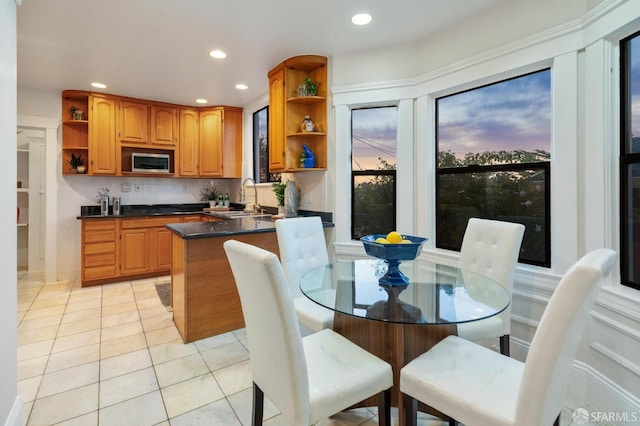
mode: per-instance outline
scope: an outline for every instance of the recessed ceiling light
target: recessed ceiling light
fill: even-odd
[[[372,16],[366,13],[355,14],[351,19],[351,22],[356,25],[364,25],[369,24],[372,20]]]
[[[241,83],[237,84],[236,83],[235,87],[240,90],[247,90],[248,88],[249,87],[245,84]]]
[[[202,104],[206,104],[208,101],[207,99],[199,98],[200,99],[196,99],[196,103]]]
[[[97,82],[92,82],[91,85],[92,86],[96,88],[98,88],[103,89],[107,87],[105,84]]]
[[[217,59],[221,59],[226,58],[227,54],[224,52],[220,50],[213,50],[209,52],[209,54],[210,56]]]

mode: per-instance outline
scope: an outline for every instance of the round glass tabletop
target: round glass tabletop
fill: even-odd
[[[455,324],[479,320],[493,316],[505,310],[510,302],[510,295],[500,284],[486,277],[470,271],[422,260],[405,262],[400,265],[400,271],[410,279],[407,285],[387,285],[378,281],[387,272],[387,265],[384,261],[375,259],[362,259],[360,260],[340,261],[311,270],[303,276],[299,284],[303,294],[318,304],[334,311],[353,316],[375,320],[408,324]]]

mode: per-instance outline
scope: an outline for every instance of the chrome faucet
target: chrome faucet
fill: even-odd
[[[255,181],[250,177],[248,177],[243,181],[242,186],[242,200],[246,202],[245,187],[245,183],[246,185],[247,181],[251,181],[254,191],[254,212],[257,212],[259,208],[258,204],[257,195],[257,190]]]

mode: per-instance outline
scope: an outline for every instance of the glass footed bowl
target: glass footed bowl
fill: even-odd
[[[415,259],[419,253],[424,243],[427,239],[426,238],[404,235],[403,238],[412,242],[410,243],[386,244],[374,242],[378,238],[385,238],[386,234],[372,234],[360,238],[363,244],[367,255],[380,259],[386,262],[388,267],[387,273],[379,279],[379,283],[393,286],[400,285],[407,286],[409,279],[399,270],[399,266],[402,261],[410,261]]]

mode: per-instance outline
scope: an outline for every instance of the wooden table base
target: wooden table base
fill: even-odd
[[[362,318],[347,315],[335,312],[333,329],[337,332],[371,353],[388,362],[392,367],[393,373],[392,406],[397,407],[399,411],[400,425],[404,424],[403,402],[400,390],[400,371],[402,367],[429,349],[448,335],[457,335],[457,325],[418,325],[393,323]],[[375,396],[362,402],[357,406],[377,406],[377,400]],[[421,404],[420,410],[440,417],[444,417],[441,413]]]

